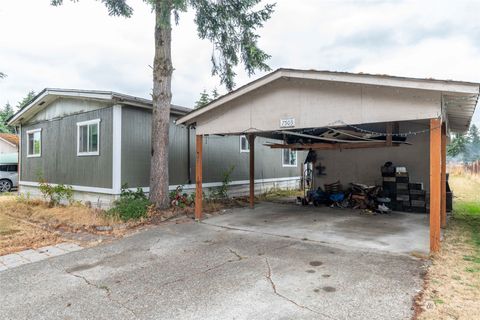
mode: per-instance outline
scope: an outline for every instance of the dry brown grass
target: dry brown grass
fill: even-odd
[[[50,232],[30,224],[22,222],[6,214],[5,215],[5,210],[11,201],[16,201],[10,197],[2,196],[0,199],[0,255],[2,255],[23,250],[45,246],[59,242],[61,239],[58,233]]]
[[[82,205],[62,206],[50,208],[45,202],[38,200],[18,200],[14,197],[2,197],[1,204],[0,213],[17,219],[26,220],[30,222],[45,225],[52,227],[67,226],[73,229],[91,226],[110,226],[118,223],[117,219],[105,215],[103,211],[92,209]]]
[[[36,248],[53,244],[64,241],[61,231],[75,232],[84,231],[95,231],[95,226],[112,226],[119,223],[115,218],[106,216],[102,211],[92,209],[79,205],[64,207],[58,207],[50,208],[44,202],[36,200],[20,200],[13,196],[0,196],[0,255],[19,251],[32,248]]]
[[[441,251],[433,257],[431,266],[428,271],[423,295],[418,302],[421,312],[417,319],[479,319],[480,311],[480,237],[478,233],[480,229],[480,184],[464,175],[451,177],[450,184],[456,196],[454,210],[455,214],[445,231]]]

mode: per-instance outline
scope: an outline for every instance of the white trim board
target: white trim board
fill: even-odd
[[[70,185],[74,191],[87,192],[106,194],[119,195],[121,191],[115,192],[114,188],[106,188],[94,187],[82,186]],[[272,178],[264,179],[256,179],[254,184],[258,184],[274,182],[291,181],[300,180],[300,175],[295,177]],[[173,191],[178,187],[183,186],[184,191],[185,190],[195,189],[196,185],[194,184],[187,184],[189,185],[170,185],[168,190]],[[27,181],[19,181],[19,185],[37,187],[41,184],[37,182]],[[203,183],[202,186],[206,188],[222,186],[223,182],[212,182],[208,183]],[[249,185],[249,180],[240,180],[236,181],[232,181],[229,186],[245,185]],[[147,193],[149,192],[149,187],[141,187],[142,190]],[[129,190],[134,191],[139,188],[129,188]],[[57,186],[58,184],[51,183],[52,186]]]
[[[302,179],[299,175],[294,177],[272,178],[262,179],[258,179],[254,180],[254,184],[258,184],[274,182],[293,181]],[[174,191],[177,187],[181,187],[185,190],[196,189],[196,184],[186,184],[184,185],[169,185],[169,191]],[[210,182],[208,183],[203,183],[201,187],[207,188],[223,186],[223,182]],[[249,180],[236,180],[238,181],[233,181],[229,184],[230,186],[247,185],[249,184]],[[142,191],[148,193],[149,191],[149,187],[141,187]],[[129,188],[129,190],[134,191],[139,188]]]
[[[84,186],[69,185],[67,186],[71,186],[74,191],[89,192],[107,194],[114,194],[113,189],[109,188],[92,187]],[[22,186],[22,185],[26,186],[39,187],[40,183],[39,182],[25,181],[19,181],[19,185]],[[49,183],[49,185],[53,186],[57,186],[58,184],[53,183]]]
[[[112,133],[112,188],[118,195],[121,191],[121,169],[122,165],[121,161],[122,155],[122,105],[114,105],[113,107],[112,124],[113,124]]]
[[[94,119],[92,120],[84,121],[76,123],[77,129],[77,156],[81,157],[82,156],[99,156],[100,154],[100,127],[101,119]],[[97,151],[87,151],[81,152],[80,149],[80,127],[87,126],[87,150],[90,146],[90,125],[92,124],[96,124],[97,126]]]
[[[26,133],[27,142],[26,140],[27,146],[26,144],[27,154],[27,158],[37,158],[41,157],[42,153],[42,144],[43,146],[42,137],[42,128],[36,128],[38,129],[27,130]],[[29,137],[30,134],[33,134],[37,132],[40,132],[40,149],[38,154],[30,154]]]

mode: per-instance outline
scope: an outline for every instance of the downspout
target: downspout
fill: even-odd
[[[190,184],[192,183],[191,176],[191,158],[190,154],[191,148],[190,127],[192,126],[188,125],[187,128],[187,180],[188,184]]]

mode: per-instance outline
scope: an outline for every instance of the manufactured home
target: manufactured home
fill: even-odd
[[[39,196],[39,180],[43,179],[52,184],[65,184],[73,187],[75,200],[90,201],[95,206],[106,208],[119,196],[122,186],[130,188],[141,188],[147,193],[149,189],[151,125],[152,101],[113,92],[87,90],[45,89],[24,108],[10,119],[10,124],[18,127],[20,134],[20,150],[19,193]],[[213,135],[204,137],[204,188],[220,186],[225,173],[232,167],[230,192],[237,195],[248,192],[248,163],[249,145],[245,136],[223,136]],[[194,190],[195,129],[190,126],[181,126],[174,123],[176,119],[188,113],[191,109],[172,105],[169,138],[169,170],[171,191],[181,185],[185,190]],[[272,188],[299,187],[302,153],[290,150],[272,150],[264,149],[257,159],[255,175],[255,187],[258,191]],[[272,141],[267,139],[258,139],[255,143],[259,145]]]

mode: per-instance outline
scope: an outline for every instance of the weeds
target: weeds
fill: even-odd
[[[107,215],[117,217],[123,221],[136,220],[146,217],[151,204],[148,199],[144,192],[139,188],[135,191],[129,190],[127,186],[123,185],[121,191],[120,198],[115,201],[113,207],[107,211]]]
[[[54,207],[59,205],[64,200],[68,202],[68,204],[72,204],[73,200],[73,188],[70,186],[59,184],[54,185],[47,182],[39,172],[38,176],[39,184],[39,189],[42,194],[44,198],[48,203],[50,207]]]
[[[229,187],[232,181],[231,176],[235,168],[233,165],[223,173],[222,184],[221,186],[212,189],[211,194],[210,192],[210,197],[215,200],[225,200],[229,198],[228,193]]]

